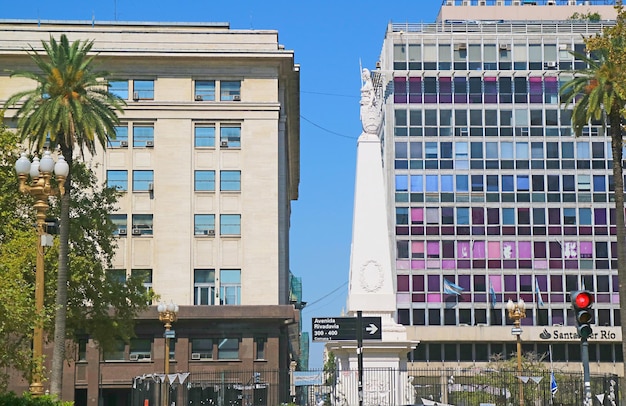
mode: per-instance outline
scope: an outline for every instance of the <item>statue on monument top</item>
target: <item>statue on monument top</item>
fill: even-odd
[[[360,117],[364,133],[378,136],[382,120],[382,115],[381,104],[372,80],[371,72],[367,68],[363,68],[361,75],[362,83],[360,105]]]

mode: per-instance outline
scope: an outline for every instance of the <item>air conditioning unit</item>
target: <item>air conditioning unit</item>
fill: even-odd
[[[467,44],[465,43],[454,44],[454,49],[458,51],[459,50],[466,50],[467,48]]]
[[[554,0],[547,0],[547,5],[556,5],[556,1]]]
[[[146,141],[146,147],[154,147],[154,142],[153,140],[150,140]]]
[[[478,4],[480,5],[478,6],[486,6],[486,0],[479,0]]]
[[[502,43],[500,44],[499,45],[499,49],[502,50],[510,50],[510,44],[506,44]]]
[[[139,100],[139,94],[138,92],[134,92],[133,95],[133,100],[135,101]]]
[[[570,50],[570,45],[568,44],[559,44],[559,50],[561,50],[565,51]]]
[[[496,0],[496,5],[499,6],[503,6],[505,5],[505,1],[503,0]]]
[[[120,141],[120,147],[124,148],[128,147],[128,141]]]
[[[139,354],[135,353],[131,354],[129,356],[130,361],[137,361],[139,358]]]
[[[195,97],[195,101],[203,101],[203,96],[199,95],[196,95]]]
[[[453,0],[446,0],[446,6],[453,6],[455,5],[455,1]]]
[[[520,6],[521,4],[521,0],[513,0],[512,3],[515,6]]]
[[[152,182],[148,183],[148,191],[152,192],[153,190],[154,192],[154,184],[155,183]]]
[[[569,0],[568,3],[568,5],[577,5],[577,0]]]
[[[547,61],[549,62],[545,62],[545,67],[548,68],[556,68],[557,66],[557,62],[555,61]]]
[[[241,96],[239,95],[234,95],[233,97],[233,101],[241,101]]]
[[[209,230],[204,230],[204,235],[213,236],[215,236],[215,230],[213,229]]]
[[[470,6],[471,4],[471,0],[463,0],[462,5],[465,6]]]
[[[228,141],[221,141],[221,145],[220,143],[221,148],[228,148]]]
[[[192,353],[191,355],[191,359],[194,360],[200,360],[201,358],[201,354],[199,353]]]
[[[122,229],[118,229],[118,235],[123,236],[127,235],[127,229],[125,228],[120,228]]]
[[[141,230],[136,228],[134,229],[132,229],[132,235],[141,235]]]
[[[466,327],[469,326],[467,323],[460,323],[458,326]]]

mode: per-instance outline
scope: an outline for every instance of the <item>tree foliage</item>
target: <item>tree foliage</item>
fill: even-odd
[[[106,277],[106,272],[111,266],[117,243],[113,233],[114,227],[109,218],[110,213],[115,212],[119,191],[101,186],[93,172],[83,164],[75,163],[73,170],[71,200],[69,254],[71,259],[68,285],[67,324],[66,337],[88,336],[95,340],[101,348],[108,349],[117,338],[129,338],[133,336],[133,320],[137,313],[145,309],[153,297],[153,293],[146,290],[140,277],[132,277],[121,283]],[[18,155],[16,134],[0,126],[0,226],[0,282],[4,288],[0,290],[0,314],[12,314],[0,319],[0,367],[12,367],[22,371],[27,379],[33,366],[30,344],[34,325],[40,317],[44,319],[44,328],[50,338],[53,329],[55,310],[56,272],[58,262],[59,240],[55,238],[54,246],[47,248],[45,252],[45,313],[40,315],[34,313],[34,286],[37,242],[31,197],[18,193],[18,182],[13,167]],[[50,215],[56,216],[59,211],[59,199],[51,199]],[[0,377],[0,389],[5,385],[7,376]]]

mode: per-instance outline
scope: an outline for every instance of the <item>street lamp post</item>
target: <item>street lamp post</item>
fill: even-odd
[[[517,303],[515,303],[509,298],[506,307],[508,311],[508,316],[514,323],[514,328],[511,330],[512,334],[516,336],[517,346],[517,368],[518,376],[521,376],[522,372],[521,335],[522,331],[520,326],[520,322],[522,318],[526,317],[525,303],[523,299],[519,299]],[[518,377],[519,383],[519,396],[520,406],[524,406],[524,401],[523,384],[522,380]]]
[[[174,332],[171,328],[173,322],[177,321],[177,314],[179,310],[179,306],[171,301],[169,304],[161,303],[158,305],[157,309],[159,313],[159,320],[164,323],[165,331],[164,336],[165,340],[164,369],[165,378],[164,381],[165,385],[162,391],[163,406],[168,406],[169,390],[166,382],[168,378],[170,362],[170,338],[174,337]]]
[[[36,251],[35,300],[35,309],[39,319],[35,325],[33,337],[33,368],[29,390],[34,396],[39,396],[44,394],[42,379],[43,363],[43,326],[41,320],[41,313],[44,308],[44,264],[43,239],[45,232],[44,228],[46,213],[49,207],[48,198],[58,192],[51,187],[50,180],[54,171],[58,185],[58,191],[60,195],[64,195],[64,183],[69,171],[69,166],[60,153],[56,165],[49,151],[45,151],[41,161],[36,156],[31,163],[24,152],[16,162],[15,169],[19,179],[19,190],[25,194],[29,194],[35,199],[34,208],[36,212],[36,228],[37,232]],[[27,181],[30,175],[30,182]]]

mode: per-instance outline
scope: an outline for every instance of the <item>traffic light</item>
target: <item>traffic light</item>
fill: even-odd
[[[580,290],[578,291],[571,292],[571,301],[575,314],[577,325],[578,334],[583,339],[588,338],[592,333],[591,324],[593,320],[593,313],[592,309],[593,301],[593,296],[591,292],[587,290]]]

